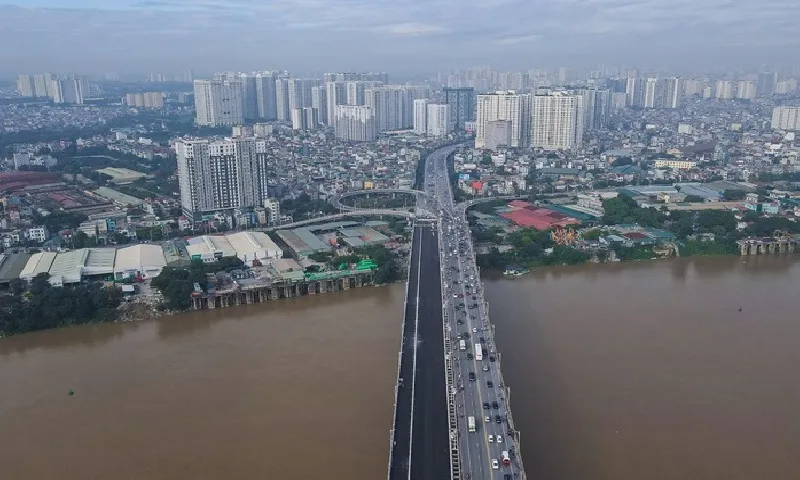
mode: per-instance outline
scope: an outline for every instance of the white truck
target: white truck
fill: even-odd
[[[462,338],[459,342],[459,347],[460,351],[465,351],[466,349],[466,341],[463,339]]]
[[[469,416],[468,419],[468,431],[470,432],[474,432],[476,431],[476,427],[475,418],[474,416]]]
[[[481,344],[476,342],[474,345],[475,355],[475,359],[479,361],[483,360],[482,346]]]

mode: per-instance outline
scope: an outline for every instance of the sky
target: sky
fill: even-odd
[[[0,74],[31,72],[130,73],[156,71],[164,72],[275,69],[299,72],[346,71],[432,72],[440,69],[486,65],[509,69],[568,66],[594,68],[598,65],[630,65],[655,69],[751,68],[766,64],[792,64],[799,44],[800,2],[791,0],[567,0],[0,0]]]

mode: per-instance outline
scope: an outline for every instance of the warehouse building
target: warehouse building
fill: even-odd
[[[113,266],[113,275],[116,280],[139,277],[147,279],[158,276],[166,265],[166,260],[162,249],[159,245],[145,244],[140,244],[122,248],[117,251]]]
[[[57,255],[55,252],[38,252],[40,253],[33,254],[27,262],[20,274],[20,278],[29,282],[40,273],[48,273]]]
[[[319,238],[306,228],[297,228],[290,230],[281,230],[276,233],[281,240],[285,242],[297,257],[304,257],[319,252],[330,252],[332,247],[319,239]]]

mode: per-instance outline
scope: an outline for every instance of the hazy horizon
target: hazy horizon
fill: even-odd
[[[779,0],[766,0],[753,4],[738,4],[733,0],[678,0],[667,3],[645,0],[440,0],[397,3],[383,0],[100,0],[4,0],[11,4],[0,5],[0,43],[14,47],[0,50],[0,74],[53,71],[132,74],[151,71],[178,72],[192,70],[202,73],[223,70],[285,69],[292,71],[380,71],[409,74],[488,64],[501,69],[525,69],[531,67],[596,68],[597,64],[630,65],[645,69],[741,70],[789,63],[800,39],[792,33],[800,18],[800,4]]]

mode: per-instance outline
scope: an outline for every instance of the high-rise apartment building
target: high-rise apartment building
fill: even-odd
[[[142,93],[134,93],[126,94],[125,103],[129,106],[140,108],[147,108],[158,109],[163,108],[164,104],[162,92],[144,92]]]
[[[584,126],[585,130],[597,130],[604,129],[607,125],[609,116],[612,110],[612,92],[607,89],[584,89],[577,92],[583,97],[584,115]]]
[[[33,76],[25,74],[19,74],[17,82],[17,89],[18,93],[24,97],[36,97],[36,88]]]
[[[487,132],[492,132],[497,125],[489,123],[498,121],[508,122],[507,127],[509,134],[507,147],[522,148],[530,146],[530,125],[531,115],[530,104],[531,98],[530,94],[518,94],[513,91],[499,91],[491,94],[481,94],[477,96],[477,110],[475,148],[488,148],[487,143]]]
[[[414,117],[413,127],[416,134],[421,135],[427,135],[427,122],[428,114],[427,110],[428,104],[428,99],[422,98],[424,99],[416,99],[413,101]]]
[[[450,105],[446,104],[427,104],[427,135],[434,137],[444,137],[453,131],[452,118],[450,114]]]
[[[729,80],[718,80],[716,83],[716,99],[733,99],[733,82]]]
[[[319,85],[319,81],[314,79],[304,78],[292,78],[288,80],[288,92],[289,106],[290,110],[301,108],[312,108],[312,88]]]
[[[778,76],[776,72],[763,72],[758,74],[757,87],[757,93],[761,95],[765,95],[770,94],[774,92],[777,85],[778,80]]]
[[[678,108],[683,96],[682,83],[680,78],[674,77],[670,77],[662,80],[663,90],[663,107],[669,109],[674,109]]]
[[[307,107],[300,109],[293,109],[291,115],[292,129],[297,130],[313,130],[318,128],[319,124],[318,116],[318,112],[317,108]]]
[[[33,76],[35,91],[35,97],[52,97],[51,91],[52,89],[52,80],[54,79],[53,75],[49,74],[37,74]]]
[[[656,108],[657,104],[657,95],[658,79],[651,77],[645,80],[644,87],[644,102],[642,106],[645,108]]]
[[[456,88],[444,87],[444,100],[446,104],[450,105],[451,122],[454,129],[463,130],[465,122],[471,121],[475,120],[475,97],[474,88],[470,87],[460,87]]]
[[[270,120],[277,120],[277,114],[275,80],[277,74],[270,72],[258,72],[254,75],[255,79],[255,86],[257,110],[259,119]]]
[[[80,80],[76,79],[59,79],[51,81],[51,87],[52,99],[54,103],[67,104],[83,104],[84,102]]]
[[[779,130],[796,131],[800,130],[800,107],[792,106],[783,106],[779,107],[775,107],[772,114],[771,125],[773,129]]]
[[[229,138],[224,140],[194,139],[181,139],[175,143],[181,206],[185,215],[198,222],[202,215],[234,209],[260,207],[268,197],[267,192],[266,142],[258,142],[253,138]]]
[[[781,81],[777,83],[775,89],[775,93],[780,94],[786,94],[794,92],[797,88],[797,80],[793,79],[787,79]]]
[[[244,123],[244,119],[241,82],[237,80],[197,80],[193,81],[196,113],[196,124],[204,126],[232,126]]]
[[[289,90],[289,78],[285,77],[279,77],[275,80],[277,121],[291,121]]]
[[[582,144],[584,128],[583,96],[556,91],[545,95],[536,95],[532,97],[531,146],[552,150],[565,150],[577,148]]]
[[[335,110],[337,105],[347,105],[347,84],[342,81],[331,81],[326,83],[327,117],[330,124],[334,123],[335,115]]]
[[[329,125],[328,114],[327,87],[322,85],[316,85],[311,88],[311,107],[317,110],[318,120],[321,124]]]
[[[743,99],[751,100],[755,98],[756,94],[757,87],[755,81],[742,80],[737,83],[736,98]]]
[[[697,94],[702,94],[703,90],[703,81],[696,79],[687,79],[684,83],[684,94],[688,97]]]
[[[628,77],[626,80],[625,90],[626,96],[626,102],[627,106],[631,107],[636,106],[641,106],[641,103],[639,102],[640,92],[642,92],[641,79],[637,77]],[[640,96],[643,98],[643,95]]]
[[[372,109],[375,120],[376,130],[380,132],[408,129],[413,127],[413,104],[414,98],[412,93],[408,88],[401,86],[379,86],[366,89],[364,95],[364,104]]]
[[[335,111],[334,127],[336,138],[345,141],[358,142],[373,141],[377,138],[377,134],[373,112],[371,108],[366,106],[350,105],[337,105]]]
[[[387,85],[389,82],[387,73],[361,72],[359,73],[324,73],[324,82],[338,82],[361,81],[376,81]]]

